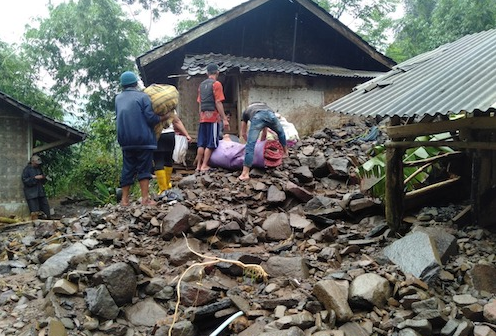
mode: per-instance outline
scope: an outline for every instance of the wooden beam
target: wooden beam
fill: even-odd
[[[405,195],[405,199],[408,200],[412,198],[422,197],[427,194],[438,189],[444,188],[456,183],[460,180],[460,177],[456,177],[451,179],[432,184],[422,188],[408,192]]]
[[[452,148],[467,149],[475,149],[496,150],[496,143],[486,142],[473,142],[451,141],[391,141],[385,143],[385,148],[411,148],[424,146],[429,147],[442,147],[444,146]]]
[[[466,118],[450,121],[443,121],[428,123],[418,123],[409,125],[391,126],[386,127],[386,132],[390,138],[408,137],[435,134],[463,129],[477,129],[496,130],[496,117],[472,117],[470,118]]]
[[[463,152],[459,151],[455,151],[453,152],[445,153],[443,154],[428,158],[419,160],[411,161],[404,162],[404,166],[407,167],[412,167],[421,165],[432,162],[438,161],[442,161],[448,159],[455,159],[462,156]]]
[[[68,142],[67,139],[62,139],[64,140],[60,140],[53,142],[49,143],[33,148],[33,154],[41,152],[64,144]]]

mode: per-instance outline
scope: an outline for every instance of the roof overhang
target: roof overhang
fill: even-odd
[[[32,129],[34,142],[38,141],[42,144],[33,148],[33,153],[36,153],[53,148],[59,148],[64,147],[83,141],[86,137],[86,133],[80,131],[65,124],[48,117],[24,104],[16,100],[10,96],[0,91],[0,99],[15,109],[23,114],[23,118],[30,124]]]
[[[230,10],[202,23],[183,34],[178,36],[170,41],[149,51],[144,54],[137,57],[136,62],[139,69],[141,69],[176,50],[207,34],[213,30],[266,3],[274,0],[250,0],[235,7]],[[387,67],[390,68],[396,64],[394,61],[376,50],[364,40],[350,29],[323,9],[312,0],[291,0],[292,2],[297,3],[312,13],[333,28],[344,37],[356,45],[372,58]]]

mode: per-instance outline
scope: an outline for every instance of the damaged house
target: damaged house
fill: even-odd
[[[0,92],[0,145],[1,149],[0,154],[0,215],[24,215],[29,213],[24,196],[21,176],[24,168],[32,155],[54,148],[65,147],[83,141],[86,134],[44,115],[4,93]]]
[[[386,74],[358,86],[348,95],[326,106],[324,110],[347,114],[382,118],[389,117],[390,122],[385,130],[390,140],[386,145],[386,214],[388,222],[395,229],[402,229],[404,210],[434,202],[448,203],[456,198],[469,201],[464,211],[467,223],[485,225],[494,224],[496,213],[496,143],[496,117],[496,28],[463,37],[456,41],[444,45],[399,64]],[[415,189],[405,193],[406,179],[404,173],[405,167],[417,167],[416,174],[437,169],[437,178],[418,183]],[[422,147],[453,149],[448,152],[413,162],[405,162],[405,150]],[[463,222],[462,218],[454,218],[453,222]]]
[[[206,78],[206,65],[212,61],[219,65],[226,100],[223,107],[232,114],[231,133],[239,133],[239,115],[250,101],[264,101],[294,124],[300,133],[304,134],[331,124],[331,118],[322,109],[325,104],[349,93],[353,87],[389,70],[395,63],[375,49],[311,0],[250,0],[202,24],[166,43],[157,47],[138,57],[136,61],[145,86],[155,83],[176,85],[180,93],[178,111],[184,124],[193,137],[196,133],[198,122],[198,106],[196,99],[198,84]]]

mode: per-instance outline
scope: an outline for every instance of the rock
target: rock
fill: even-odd
[[[333,280],[321,280],[315,284],[313,289],[313,293],[320,303],[321,302],[328,311],[333,310],[335,311],[337,320],[340,322],[345,322],[349,321],[353,314],[347,300],[348,296],[348,290],[347,286],[344,286]]]
[[[416,277],[425,281],[429,281],[435,278],[440,270],[441,263],[434,240],[427,234],[423,232],[415,232],[409,234],[402,238],[396,241],[392,244],[384,249],[384,255],[400,267],[403,272],[412,274]],[[411,253],[411,251],[416,251],[416,253]]]
[[[142,326],[153,327],[157,321],[162,320],[167,314],[167,310],[158,304],[152,299],[149,298],[126,308],[125,311],[126,319],[134,325],[138,326]]]
[[[291,327],[291,328],[284,330],[270,331],[264,332],[258,335],[259,336],[305,336],[305,334],[300,328],[296,327]]]
[[[116,318],[119,312],[119,309],[109,292],[105,286],[106,285],[99,285],[99,286],[86,289],[86,296],[85,298],[88,308],[92,314],[110,320]]]
[[[189,228],[189,220],[190,210],[182,204],[178,203],[173,206],[171,210],[163,220],[161,227],[161,236],[165,239],[169,239],[175,236],[180,236],[184,232],[186,232]]]
[[[62,322],[56,319],[51,319],[48,326],[48,336],[68,336],[67,331]]]
[[[284,191],[279,190],[276,186],[272,185],[271,185],[268,190],[267,195],[267,203],[271,204],[280,203],[284,202],[286,199],[286,195]]]
[[[496,336],[496,331],[492,330],[489,326],[483,325],[476,325],[474,328],[474,336]]]
[[[468,305],[461,308],[462,313],[468,320],[473,321],[482,321],[483,319],[483,306],[477,303],[469,305]]]
[[[492,301],[485,305],[483,309],[483,315],[485,320],[490,323],[496,324],[496,300],[492,300]]]
[[[472,283],[475,289],[479,291],[485,291],[496,295],[496,281],[493,279],[496,279],[496,267],[489,265],[485,265],[479,264],[481,265],[475,265],[469,272]]]
[[[438,228],[417,226],[411,232],[424,232],[428,234],[435,241],[435,245],[437,249],[440,260],[444,264],[450,257],[455,256],[458,252],[458,246],[457,242],[456,237],[446,232],[445,228]]]
[[[286,185],[285,190],[302,202],[308,202],[313,196],[310,192],[305,189],[300,187],[293,183],[288,181]]]
[[[181,304],[188,307],[198,306],[202,306],[207,304],[215,300],[218,296],[218,292],[209,289],[202,286],[189,284],[190,283],[182,283],[180,292],[181,294]]]
[[[397,327],[398,329],[402,329],[409,328],[414,330],[423,336],[428,336],[432,335],[432,326],[430,322],[428,320],[424,319],[418,319],[416,320],[408,319],[400,323]]]
[[[292,232],[289,222],[288,216],[284,213],[274,213],[267,218],[263,223],[262,227],[266,232],[267,236],[266,237],[271,240],[283,240],[287,239],[291,236]]]
[[[191,260],[194,260],[198,258],[187,246],[184,239],[178,239],[168,246],[164,248],[163,253],[167,256],[170,263],[175,266],[180,266]],[[191,249],[199,253],[200,251],[200,241],[196,239],[188,239],[188,243]]]
[[[399,331],[398,336],[425,336],[417,332],[413,329],[409,328],[407,328]]]
[[[360,275],[353,280],[350,286],[349,293],[349,301],[352,306],[371,308],[375,306],[379,308],[383,307],[391,295],[391,289],[389,283],[389,281],[378,275],[373,273],[368,273],[366,274]]]
[[[289,223],[292,228],[303,230],[304,229],[309,225],[313,223],[304,217],[298,214],[294,213],[290,213],[289,216]]]
[[[348,175],[348,168],[350,164],[348,159],[346,158],[342,158],[338,157],[336,158],[332,158],[328,160],[327,161],[327,165],[329,169],[330,174],[329,175],[334,178],[338,178],[347,177]]]
[[[309,271],[304,258],[298,257],[276,257],[278,256],[269,258],[266,264],[266,272],[272,277],[283,277],[301,279],[305,279],[309,277]]]
[[[368,332],[357,323],[355,322],[348,322],[339,327],[339,330],[343,331],[345,336],[349,335],[358,336],[370,336],[371,333]]]
[[[83,244],[77,242],[72,245],[62,250],[45,261],[40,267],[37,274],[40,279],[44,280],[52,276],[58,276],[65,272],[69,265],[69,260],[75,256],[83,254],[89,251]]]
[[[172,329],[171,336],[193,336],[197,335],[197,332],[195,327],[191,322],[187,320],[182,320],[184,321],[179,321],[175,323]],[[168,326],[163,326],[156,330],[155,336],[168,336],[170,327]]]
[[[457,295],[453,296],[453,301],[457,304],[462,306],[467,305],[469,305],[477,303],[477,299],[472,296],[468,294],[464,294],[460,295]]]
[[[78,292],[78,285],[71,282],[65,279],[59,279],[54,285],[52,289],[54,293],[57,293],[67,295],[72,295]]]
[[[297,314],[284,316],[273,322],[278,329],[288,329],[294,326],[298,327],[303,330],[307,329],[314,324],[315,320],[312,314],[306,311]]]
[[[309,183],[313,181],[313,175],[308,166],[307,166],[304,165],[299,167],[293,171],[294,176],[297,178],[300,183]]]
[[[137,285],[136,276],[132,267],[123,262],[119,262],[112,265],[95,274],[91,280],[97,285],[104,284],[117,305],[121,306],[127,303],[131,302],[136,290]]]

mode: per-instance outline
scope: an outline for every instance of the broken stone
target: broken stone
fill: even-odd
[[[117,305],[121,306],[127,303],[131,302],[136,290],[137,285],[136,276],[132,267],[123,262],[119,262],[112,265],[95,274],[91,280],[97,285],[104,284]]]
[[[267,195],[267,203],[271,204],[275,204],[284,202],[286,199],[286,195],[284,191],[279,190],[276,186],[272,185],[271,185],[268,190]]]
[[[298,257],[272,257],[267,260],[266,266],[266,270],[269,275],[275,277],[286,277],[300,279],[305,279],[309,277],[309,271],[304,258]]]
[[[59,279],[54,285],[52,289],[54,293],[57,293],[67,295],[72,295],[78,292],[78,288],[77,284],[72,283],[69,281],[65,279]]]
[[[333,280],[322,280],[314,285],[313,293],[317,299],[321,302],[328,311],[333,310],[335,311],[337,320],[340,322],[347,322],[351,318],[353,314],[347,300],[348,296],[348,290],[347,286],[344,286]]]
[[[153,327],[156,323],[158,321],[162,319],[167,315],[167,311],[163,307],[157,304],[153,299],[149,298],[126,308],[125,311],[126,319],[134,325],[138,326],[142,326]]]
[[[391,295],[391,289],[389,283],[389,281],[378,275],[373,273],[361,274],[353,280],[350,286],[349,293],[350,302],[351,306],[364,307],[369,309],[375,306],[380,308],[384,307],[387,300]]]
[[[38,270],[37,275],[43,280],[47,279],[48,277],[61,275],[68,268],[70,259],[75,256],[83,254],[89,251],[83,244],[77,242],[72,245],[64,249],[48,259],[42,264]]]
[[[161,236],[165,239],[169,239],[173,236],[180,236],[184,232],[186,232],[189,228],[189,219],[190,211],[183,204],[178,203],[173,206],[171,210],[163,220],[161,227]]]
[[[94,288],[86,288],[86,295],[85,299],[88,307],[92,314],[110,320],[116,318],[119,312],[119,309],[109,292],[105,286],[106,285],[100,285]]]
[[[415,232],[409,234],[402,238],[396,241],[392,244],[384,249],[384,255],[401,268],[403,272],[410,273],[416,277],[426,281],[431,280],[436,277],[440,269],[441,262],[438,255],[434,240],[427,234],[423,232]],[[411,251],[416,251],[416,253],[411,253]]]
[[[271,240],[283,240],[287,239],[291,236],[292,232],[289,222],[288,216],[284,213],[274,213],[267,218],[263,223],[262,227],[266,232],[266,237]]]

